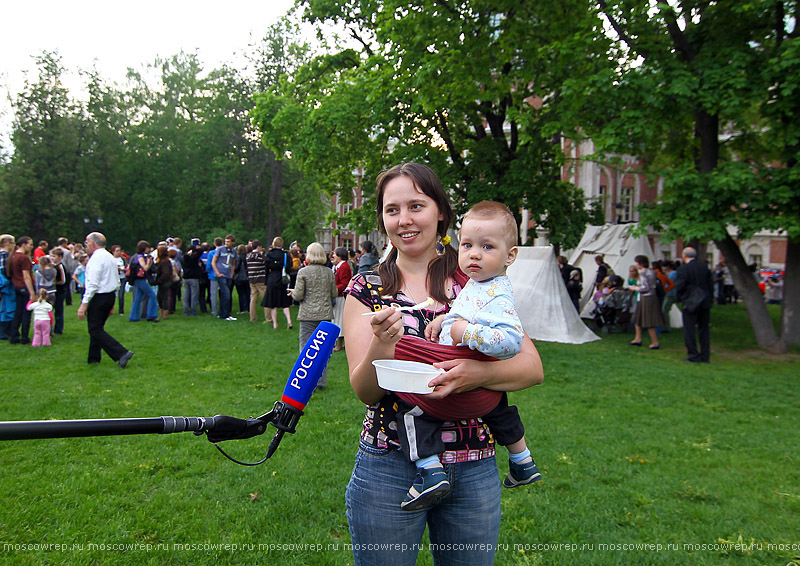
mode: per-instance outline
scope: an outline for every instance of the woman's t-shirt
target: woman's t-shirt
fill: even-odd
[[[476,460],[494,456],[495,444],[488,427],[480,418],[450,422],[445,422],[441,429],[445,450],[441,457],[443,463],[451,463]],[[377,403],[367,407],[361,439],[368,444],[380,448],[400,448],[397,430],[396,416],[398,397],[393,393],[388,393]],[[372,310],[377,310],[382,306],[412,306],[417,302],[405,295],[402,291],[391,297],[384,296],[382,282],[377,272],[360,273],[353,277],[344,293],[348,294]],[[403,313],[404,334],[424,338],[424,329],[435,317],[448,311],[449,306],[436,312],[425,309]],[[453,299],[462,288],[454,283]]]

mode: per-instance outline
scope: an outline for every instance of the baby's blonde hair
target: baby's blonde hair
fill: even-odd
[[[471,217],[483,219],[497,218],[503,225],[505,232],[505,239],[510,249],[518,244],[518,226],[515,218],[513,214],[505,204],[494,201],[481,201],[470,208],[462,220],[462,226],[464,221]]]

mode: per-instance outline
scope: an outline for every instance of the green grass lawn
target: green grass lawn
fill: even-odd
[[[497,564],[665,564],[784,564],[800,561],[800,355],[769,356],[757,350],[742,306],[715,307],[712,312],[712,365],[681,363],[685,356],[680,331],[662,335],[661,351],[628,347],[631,334],[604,336],[602,341],[579,346],[537,343],[545,365],[545,384],[511,396],[526,424],[528,441],[545,479],[533,486],[505,491]],[[0,442],[0,564],[352,564],[343,499],[365,409],[349,388],[344,352],[332,357],[327,388],[313,397],[295,435],[287,435],[273,458],[259,467],[241,467],[225,459],[201,436],[178,434]],[[241,314],[237,323],[176,315],[161,323],[130,323],[115,314],[106,328],[136,354],[125,371],[106,359],[95,367],[85,364],[88,341],[85,324],[76,320],[74,307],[68,307],[65,332],[46,350],[0,343],[0,420],[20,420],[229,415],[245,417],[264,414],[279,397],[298,352],[297,331],[250,323]],[[273,429],[266,436],[223,444],[236,458],[254,462],[264,456]],[[506,451],[499,448],[499,474],[507,472]],[[418,563],[432,564],[429,554],[422,552]]]

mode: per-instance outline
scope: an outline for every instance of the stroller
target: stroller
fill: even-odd
[[[619,333],[626,332],[632,317],[634,292],[618,287],[612,287],[611,293],[605,297],[595,308],[592,312],[595,328],[604,333]]]

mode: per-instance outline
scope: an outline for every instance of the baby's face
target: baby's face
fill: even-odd
[[[459,266],[470,278],[480,282],[504,274],[507,267],[513,263],[517,254],[517,247],[509,245],[502,222],[492,218],[470,218],[463,220],[460,234],[459,255]]]

